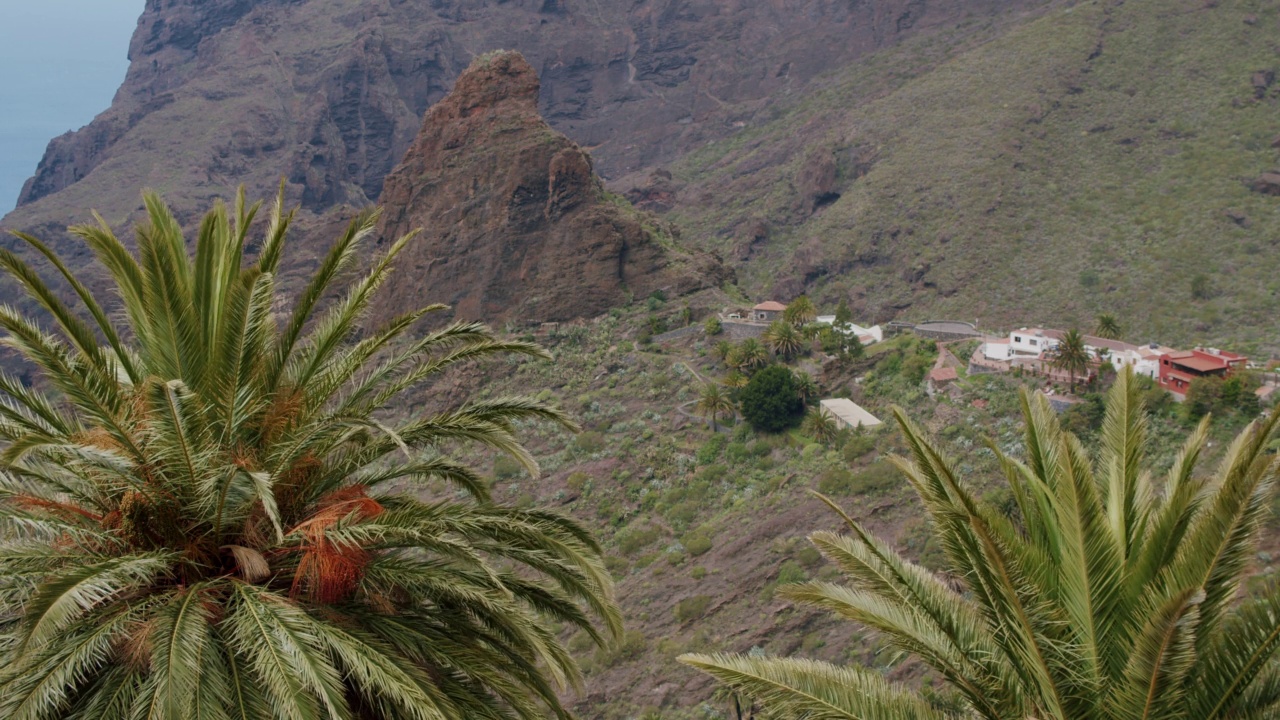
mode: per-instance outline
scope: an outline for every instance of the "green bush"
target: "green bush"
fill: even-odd
[[[684,539],[683,544],[687,552],[692,556],[696,557],[704,554],[710,550],[713,545],[711,540],[706,535],[700,534],[693,534]]]
[[[808,575],[800,564],[792,560],[787,560],[781,564],[777,578],[778,585],[799,583],[804,582],[808,579]]]
[[[619,551],[628,556],[632,555],[655,542],[659,536],[659,531],[655,528],[650,526],[642,528],[628,528],[621,531],[615,536]]]
[[[854,482],[853,473],[846,468],[828,468],[819,477],[817,487],[819,492],[828,495],[846,495],[850,493]]]
[[[703,566],[698,566],[690,569],[690,577],[695,580],[700,580],[704,578],[707,574],[707,570]]]
[[[852,472],[844,468],[831,468],[819,476],[818,487],[820,493],[835,495],[859,495],[875,493],[897,486],[899,479],[898,470],[888,461],[877,461],[861,471]]]
[[[575,438],[575,446],[579,451],[587,453],[594,453],[599,452],[605,448],[605,438],[602,432],[596,431],[588,431],[580,434]]]
[[[718,317],[712,316],[705,322],[704,327],[705,334],[709,337],[713,337],[719,335],[723,332],[722,324]]]
[[[719,457],[727,442],[726,437],[722,434],[718,433],[706,441],[698,450],[695,457],[697,464],[701,466],[706,466],[711,464]]]
[[[725,452],[725,457],[732,462],[739,463],[748,459],[750,455],[746,444],[739,442],[735,442],[727,445]]]
[[[566,480],[566,484],[569,489],[574,492],[581,492],[584,488],[586,484],[592,478],[584,472],[577,471],[570,474]]]
[[[786,366],[772,365],[755,374],[740,393],[739,401],[743,417],[756,429],[771,432],[778,432],[798,425],[803,418],[804,404],[797,391],[794,375]]]
[[[770,455],[773,449],[773,445],[763,440],[757,440],[748,445],[748,451],[752,456],[759,457],[764,457]]]
[[[700,505],[695,501],[687,500],[672,507],[666,514],[666,518],[675,525],[686,526],[696,520],[701,513]]]
[[[506,455],[499,455],[495,460],[493,470],[494,476],[500,479],[506,480],[521,474],[524,470],[523,466],[516,460]]]
[[[698,477],[710,485],[717,483],[725,477],[728,473],[728,468],[720,464],[712,464],[701,469],[698,474]]]
[[[621,642],[611,649],[600,648],[596,653],[596,660],[601,664],[607,667],[625,661],[637,658],[645,651],[647,644],[643,634],[637,630],[628,630],[624,634]]]
[[[807,567],[811,567],[818,564],[822,559],[821,553],[812,544],[807,544],[795,553],[795,557],[798,562]]]
[[[851,464],[860,458],[872,451],[875,447],[875,441],[873,437],[865,435],[851,437],[845,444],[841,451],[842,456],[845,461]]]
[[[712,600],[711,596],[705,595],[696,595],[682,600],[678,602],[674,610],[674,615],[676,620],[683,623],[702,618],[709,607]]]

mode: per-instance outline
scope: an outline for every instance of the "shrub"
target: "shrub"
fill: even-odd
[[[860,495],[878,492],[895,486],[899,480],[896,468],[888,461],[877,461],[861,471],[853,472],[844,468],[832,468],[826,471],[819,477],[818,490],[824,494],[843,495]]]
[[[666,515],[667,519],[676,524],[683,525],[687,525],[698,517],[700,511],[700,507],[696,502],[690,501],[685,501],[674,506]]]
[[[596,657],[597,661],[606,666],[611,666],[623,661],[631,660],[640,656],[646,649],[647,643],[642,633],[637,630],[628,630],[624,634],[621,642],[610,650],[603,649],[597,650]]]
[[[575,492],[581,492],[584,488],[586,484],[592,478],[584,472],[577,471],[570,474],[566,480],[566,484],[569,489]]]
[[[659,536],[659,531],[651,526],[642,528],[628,528],[621,531],[615,536],[619,551],[628,556],[632,555],[655,542]]]
[[[807,567],[811,567],[818,564],[823,559],[821,554],[814,545],[807,544],[795,553],[795,557],[798,562]]]
[[[511,457],[505,455],[501,455],[495,459],[493,470],[494,477],[505,480],[516,476],[522,473],[524,469],[520,463]]]
[[[700,580],[704,578],[707,574],[707,570],[703,566],[698,566],[691,569],[690,573],[690,577],[695,580]]]
[[[704,332],[709,337],[720,335],[723,331],[723,327],[721,322],[718,317],[712,316],[704,323]]]
[[[817,488],[820,492],[827,495],[845,495],[850,493],[854,480],[852,472],[844,468],[830,468],[822,473],[819,477]]]
[[[722,480],[728,474],[728,469],[724,465],[718,464],[713,464],[705,467],[698,473],[698,477],[710,485]]]
[[[851,437],[846,443],[842,449],[842,457],[847,463],[852,463],[872,451],[875,447],[875,442],[873,437],[864,435]]]
[[[768,432],[778,432],[796,426],[803,417],[804,405],[796,388],[795,378],[789,369],[780,365],[773,365],[757,373],[742,390],[739,398],[742,414],[753,427]]]
[[[698,465],[705,466],[712,464],[720,455],[726,445],[727,440],[724,435],[717,433],[700,447],[696,454],[695,458]]]
[[[744,461],[750,457],[750,455],[746,444],[739,442],[735,442],[727,445],[725,452],[725,457],[732,462],[740,462]]]
[[[707,595],[696,595],[684,599],[678,602],[674,610],[674,615],[676,620],[683,623],[702,618],[705,614],[710,605],[712,598]]]
[[[791,560],[787,560],[781,564],[777,578],[778,584],[792,584],[804,582],[808,579],[808,575],[798,562]]]
[[[706,535],[700,534],[694,534],[686,537],[682,542],[687,552],[692,556],[696,557],[704,554],[710,550],[713,545],[711,540]]]
[[[594,453],[599,452],[605,448],[605,439],[603,433],[596,431],[588,431],[580,434],[575,438],[575,446],[579,451],[587,453]]]
[[[763,440],[756,440],[747,447],[748,451],[752,456],[759,457],[764,457],[770,455],[773,449],[773,445],[770,443]]]

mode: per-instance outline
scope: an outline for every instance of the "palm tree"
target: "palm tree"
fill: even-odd
[[[684,655],[680,659],[761,703],[774,717],[1065,720],[1157,717],[1179,720],[1274,717],[1280,700],[1280,671],[1272,661],[1280,642],[1280,597],[1271,592],[1241,603],[1237,599],[1267,516],[1279,461],[1264,450],[1280,424],[1280,413],[1252,424],[1235,439],[1213,475],[1195,472],[1209,432],[1205,421],[1192,433],[1162,483],[1146,466],[1147,423],[1137,384],[1127,369],[1111,390],[1097,463],[1074,436],[1062,431],[1046,397],[1023,393],[1026,459],[1001,458],[1021,520],[1011,520],[954,475],[957,466],[896,410],[912,458],[897,463],[920,497],[948,561],[950,582],[907,560],[846,515],[850,535],[816,532],[810,539],[848,575],[848,585],[812,582],[780,590],[795,602],[830,611],[875,629],[897,649],[921,659],[952,688],[961,711],[948,713],[905,686],[889,683],[876,671],[805,660],[727,655]]]
[[[713,355],[720,361],[725,362],[729,359],[735,347],[733,343],[729,340],[719,340],[712,348]]]
[[[745,386],[750,380],[743,374],[735,370],[726,374],[722,381],[723,386],[732,390],[740,389]]]
[[[1071,392],[1074,393],[1077,375],[1087,372],[1090,359],[1082,336],[1077,330],[1073,329],[1064,333],[1055,350],[1051,366],[1069,372]]]
[[[839,432],[838,426],[834,418],[824,409],[819,407],[809,409],[802,425],[802,431],[820,443],[829,443],[835,440]]]
[[[802,401],[808,404],[817,399],[819,392],[817,384],[809,373],[802,371],[797,371],[793,373],[796,390]]]
[[[799,330],[792,324],[779,320],[770,324],[763,336],[764,343],[769,349],[788,360],[800,352],[804,345],[804,339]]]
[[[721,386],[714,383],[707,383],[702,388],[699,399],[695,406],[695,411],[701,416],[710,419],[713,432],[718,431],[718,418],[723,415],[733,415],[736,411],[733,401]]]
[[[784,312],[784,320],[789,323],[798,327],[813,322],[817,316],[817,311],[815,306],[811,300],[805,295],[801,295],[794,300],[789,304]]]
[[[1096,320],[1096,325],[1095,332],[1100,337],[1110,339],[1120,339],[1122,332],[1120,324],[1114,316],[1110,314],[1105,313],[1099,315]]]
[[[756,338],[747,338],[736,347],[736,369],[747,372],[761,368],[769,364],[770,360],[767,349]]]
[[[545,420],[573,427],[561,411],[526,397],[481,400],[403,419],[386,408],[457,362],[506,353],[548,358],[537,345],[499,340],[482,325],[463,321],[411,336],[416,320],[443,307],[428,305],[365,330],[359,320],[409,237],[400,238],[359,277],[351,277],[378,213],[360,212],[322,261],[287,315],[277,320],[277,275],[293,213],[284,212],[282,188],[255,262],[244,259],[246,240],[260,205],[246,207],[242,190],[230,215],[220,201],[203,220],[192,258],[172,212],[152,193],[145,196],[148,223],[138,230],[136,258],[103,223],[74,228],[112,278],[122,313],[111,312],[35,237],[19,236],[51,264],[83,307],[75,311],[14,253],[0,250],[0,265],[49,313],[53,332],[6,306],[0,309],[5,342],[42,373],[47,394],[0,374],[0,716],[7,718],[536,718],[567,715],[556,693],[580,677],[573,659],[548,625],[553,618],[605,643],[594,616],[616,637],[620,619],[599,548],[580,525],[555,513],[496,505],[475,469],[445,454],[460,443],[492,448],[537,473],[537,465],[513,434],[516,421]]]

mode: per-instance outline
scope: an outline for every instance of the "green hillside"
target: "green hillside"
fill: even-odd
[[[1086,324],[1101,310],[1119,315],[1134,341],[1225,343],[1254,352],[1280,349],[1275,320],[1280,300],[1280,198],[1252,191],[1249,184],[1261,173],[1280,165],[1280,85],[1254,88],[1254,74],[1280,68],[1278,6],[1255,0],[1131,0],[1058,7],[976,47],[965,29],[906,45],[832,76],[826,89],[796,103],[772,120],[686,158],[674,171],[689,198],[675,213],[690,237],[739,260],[741,285],[754,295],[776,294],[783,300],[805,287],[827,301],[847,293],[868,317],[951,316],[997,327],[1026,323]],[[834,202],[811,213],[805,175],[828,158],[835,160]],[[769,238],[743,249],[763,219]]]

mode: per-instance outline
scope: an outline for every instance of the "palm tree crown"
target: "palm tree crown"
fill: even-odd
[[[813,302],[805,295],[801,295],[792,301],[786,308],[784,312],[784,320],[789,323],[798,327],[813,322],[817,316],[817,309]]]
[[[1100,337],[1110,339],[1120,339],[1122,332],[1121,326],[1113,314],[1104,313],[1097,316],[1095,333]]]
[[[1077,375],[1087,372],[1090,357],[1082,335],[1076,330],[1072,329],[1065,332],[1059,341],[1054,353],[1052,364],[1056,368],[1067,371],[1070,376],[1071,391],[1074,392]]]
[[[701,391],[699,399],[694,407],[698,414],[711,420],[713,430],[717,429],[717,422],[720,417],[733,415],[736,411],[735,406],[727,391],[717,383],[712,382],[704,385]]]
[[[53,318],[54,333],[10,308],[0,308],[4,340],[42,373],[48,395],[3,374],[0,381],[0,715],[6,718],[528,718],[565,714],[556,691],[579,677],[574,661],[548,628],[547,617],[578,627],[602,643],[593,615],[616,634],[619,616],[597,546],[578,524],[552,513],[494,505],[479,474],[444,453],[459,442],[485,445],[538,469],[514,435],[514,420],[543,419],[573,427],[558,410],[524,397],[480,401],[401,421],[381,409],[459,361],[501,353],[547,357],[536,345],[498,340],[480,324],[460,322],[411,338],[414,321],[442,306],[424,306],[366,332],[360,320],[407,238],[401,238],[361,276],[345,283],[377,215],[363,212],[348,227],[279,323],[277,275],[292,214],[276,203],[255,263],[244,261],[245,244],[258,206],[246,207],[242,191],[231,214],[220,202],[203,220],[192,258],[174,216],[154,194],[144,197],[149,222],[138,230],[135,258],[104,223],[74,228],[112,277],[123,310],[120,323],[40,240],[20,236],[49,261],[84,307],[82,320],[15,254],[0,250],[0,263]]]
[[[680,658],[757,700],[780,718],[983,718],[991,720],[1109,720],[1151,718],[1194,720],[1274,717],[1280,703],[1280,671],[1271,661],[1280,643],[1280,596],[1273,594],[1240,604],[1237,598],[1265,518],[1279,461],[1265,449],[1280,425],[1280,413],[1251,425],[1232,442],[1214,475],[1195,472],[1209,429],[1205,421],[1192,433],[1162,483],[1145,467],[1146,421],[1139,390],[1126,369],[1110,393],[1099,458],[1094,463],[1078,439],[1062,430],[1045,397],[1023,393],[1026,459],[1000,458],[1021,518],[1014,521],[980,498],[955,475],[955,466],[897,410],[912,458],[896,462],[921,498],[961,590],[901,556],[846,515],[850,536],[819,532],[810,538],[849,578],[848,586],[814,581],[782,591],[797,602],[831,611],[880,631],[894,646],[931,666],[957,694],[961,710],[950,714],[872,671],[793,659],[689,655]]]
[[[799,353],[804,345],[804,338],[799,330],[793,325],[785,321],[779,320],[770,324],[763,335],[764,343],[769,349],[785,358],[790,358]]]

